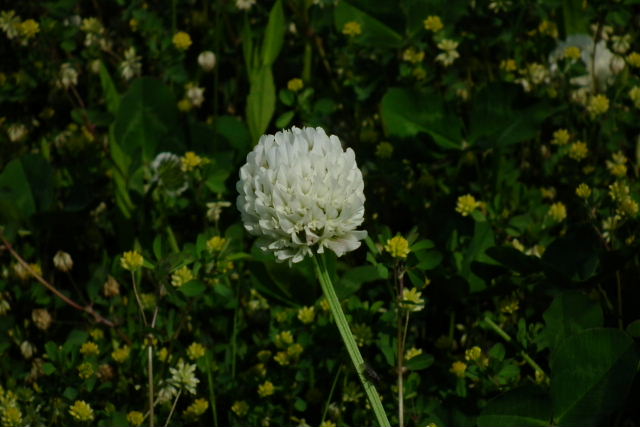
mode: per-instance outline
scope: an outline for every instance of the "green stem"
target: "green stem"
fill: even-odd
[[[321,423],[325,421],[326,415],[328,411],[332,398],[333,394],[339,378],[341,371],[341,366],[339,365],[333,382],[326,402],[323,412],[321,420]]]
[[[364,372],[365,365],[340,304],[340,302],[336,294],[326,268],[324,262],[320,265],[316,256],[313,256],[314,269],[330,307],[335,321],[353,364],[359,376],[376,417],[379,425],[385,427],[390,425],[375,386],[365,377]]]
[[[218,427],[217,413],[216,406],[216,400],[215,393],[213,385],[212,371],[211,362],[211,353],[207,352],[206,356],[207,370],[207,376],[209,392],[209,396],[211,404],[212,413],[213,419],[213,423],[214,427]]]

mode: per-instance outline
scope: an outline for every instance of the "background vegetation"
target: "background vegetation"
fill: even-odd
[[[337,290],[393,425],[634,425],[640,423],[638,367],[639,308],[638,175],[640,163],[640,51],[638,1],[518,0],[402,0],[398,2],[279,0],[174,0],[170,2],[50,0],[17,2],[0,10],[0,355],[0,420],[4,426],[85,424],[115,426],[148,424],[195,425],[371,425],[375,422],[328,312],[309,261],[287,267],[253,247],[235,208],[237,171],[261,134],[292,126],[320,126],[354,149],[365,178],[367,246],[328,262]]]

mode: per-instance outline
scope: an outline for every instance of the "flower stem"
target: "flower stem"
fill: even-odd
[[[364,376],[365,365],[340,304],[323,260],[321,258],[322,266],[318,261],[317,256],[313,256],[314,269],[319,280],[324,294],[327,299],[335,321],[352,362],[361,381],[378,422],[381,427],[386,427],[390,425],[375,386]]]

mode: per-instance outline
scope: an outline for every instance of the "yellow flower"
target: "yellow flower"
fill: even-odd
[[[294,78],[290,80],[289,80],[287,84],[287,88],[293,92],[297,92],[301,90],[304,86],[303,80],[299,78]]]
[[[93,33],[102,33],[103,31],[103,27],[101,23],[97,18],[93,17],[89,17],[82,20],[81,27],[80,27],[82,31]]]
[[[407,49],[406,49],[403,54],[403,60],[416,64],[415,63],[421,62],[424,58],[425,55],[423,51],[419,51],[412,47],[411,47]]]
[[[480,202],[476,201],[473,195],[468,194],[461,196],[457,199],[456,209],[455,210],[463,216],[467,216],[480,206]]]
[[[609,161],[606,162],[607,167],[613,176],[620,178],[626,176],[627,172],[627,167],[624,163],[620,163]]]
[[[114,360],[119,363],[122,363],[128,359],[130,354],[130,350],[129,346],[125,345],[125,346],[119,348],[113,351],[111,355]]]
[[[479,346],[475,346],[465,351],[465,359],[468,361],[475,361],[479,360],[482,356],[482,350]]]
[[[587,107],[588,112],[594,117],[607,112],[609,108],[610,104],[609,100],[604,94],[599,94],[591,98]]]
[[[412,311],[421,311],[424,307],[424,301],[422,298],[421,292],[414,288],[410,289],[404,288],[402,294],[402,299],[401,306],[405,309]]]
[[[552,187],[547,188],[543,187],[541,189],[540,187],[541,194],[544,199],[548,199],[552,200],[555,199],[556,195],[556,189]]]
[[[279,365],[284,366],[289,365],[289,361],[288,354],[286,351],[278,351],[274,357],[274,359]]]
[[[405,360],[409,360],[423,353],[422,349],[418,349],[414,347],[406,351],[405,356]]]
[[[465,372],[467,368],[467,367],[466,363],[459,361],[455,361],[457,362],[453,362],[450,372],[454,373],[457,377],[462,378],[465,376]]]
[[[567,213],[565,205],[561,202],[557,202],[552,205],[549,209],[548,214],[554,221],[559,222],[563,221],[566,217]]]
[[[384,141],[377,145],[375,155],[379,158],[390,158],[393,152],[394,148],[392,144],[388,142]]]
[[[27,19],[20,24],[19,31],[26,39],[33,38],[40,30],[39,23],[32,19]]]
[[[564,57],[568,59],[573,59],[575,60],[580,59],[581,55],[581,50],[579,47],[575,46],[569,46],[565,48],[564,53]]]
[[[164,362],[167,360],[169,353],[167,348],[166,347],[162,347],[157,353],[157,356],[160,361]]]
[[[626,197],[626,198],[620,201],[618,207],[619,212],[630,217],[634,217],[639,213],[640,207],[637,202],[630,197]]]
[[[235,401],[232,406],[231,409],[238,417],[243,417],[248,413],[249,409],[249,405],[244,401]]]
[[[94,328],[89,333],[92,338],[97,341],[98,340],[100,340],[104,338],[104,333],[101,329],[95,328]]]
[[[290,331],[283,331],[281,332],[275,336],[275,345],[279,348],[284,348],[293,343],[294,339],[293,340],[293,336]]]
[[[313,306],[307,307],[306,306],[299,309],[297,315],[298,319],[304,324],[308,324],[313,322],[315,318],[315,309]]]
[[[200,398],[194,401],[184,412],[184,416],[188,418],[195,418],[203,414],[209,407],[209,403],[206,399]]]
[[[629,92],[629,96],[634,103],[635,107],[640,109],[640,87],[638,86],[634,86]]]
[[[91,421],[94,419],[94,415],[93,410],[89,404],[82,400],[76,400],[73,405],[70,405],[69,412],[73,418],[79,421]]]
[[[514,59],[505,59],[500,62],[500,68],[505,71],[508,72],[512,72],[516,70],[517,70],[517,65]]]
[[[191,46],[192,42],[190,35],[188,33],[181,31],[179,31],[174,35],[172,40],[175,47],[180,50],[186,50]]]
[[[557,27],[555,23],[547,20],[543,20],[539,25],[538,30],[540,34],[547,35],[551,37],[556,38],[558,37],[558,31]]]
[[[259,385],[258,389],[258,393],[260,397],[266,397],[271,395],[274,394],[275,388],[273,384],[269,381],[265,381],[263,384]]]
[[[79,377],[83,379],[87,379],[93,376],[94,374],[94,369],[91,363],[85,362],[84,362],[77,367]]]
[[[129,251],[125,252],[121,258],[121,266],[125,269],[131,271],[135,271],[139,269],[144,263],[144,259],[142,255],[136,251]]]
[[[406,258],[410,251],[409,244],[407,240],[403,237],[398,235],[388,240],[384,246],[384,250],[390,253],[392,257],[397,258]]]
[[[141,425],[142,424],[144,420],[144,416],[142,412],[136,411],[132,411],[127,414],[127,420],[131,425],[136,426],[136,427]]]
[[[178,102],[177,106],[180,112],[187,112],[191,110],[193,106],[190,100],[185,98],[183,98]]]
[[[627,62],[630,66],[635,67],[640,67],[640,53],[636,52],[631,52],[627,57]]]
[[[362,33],[362,29],[360,23],[354,21],[350,21],[346,23],[345,23],[342,30],[342,33],[349,36],[356,36],[361,34]]]
[[[581,183],[576,189],[575,191],[577,196],[581,198],[585,199],[589,198],[592,192],[591,188],[585,183]]]
[[[133,18],[129,20],[129,25],[132,31],[134,31],[134,32],[138,30],[139,23],[137,19]]]
[[[80,353],[86,356],[94,355],[98,355],[99,353],[99,348],[97,344],[91,341],[88,341],[83,344],[80,349]]]
[[[21,411],[18,407],[14,406],[7,406],[1,411],[2,415],[1,419],[3,427],[18,427],[24,425]]]
[[[171,277],[171,283],[174,287],[178,288],[184,284],[194,279],[194,277],[191,271],[187,266],[183,266],[174,272]]]
[[[202,158],[193,152],[190,151],[185,153],[185,154],[181,159],[181,167],[182,171],[186,172],[191,171],[200,166],[206,163],[205,159]]]
[[[303,353],[303,347],[300,343],[296,343],[291,345],[287,348],[287,354],[292,357],[296,358]]]
[[[417,80],[423,80],[426,78],[427,74],[426,70],[420,66],[418,66],[412,70],[412,74],[416,79]]]
[[[188,356],[191,360],[195,360],[200,358],[204,356],[206,351],[205,347],[201,344],[196,342],[193,342],[187,349],[187,354]]]
[[[207,241],[207,249],[211,252],[219,252],[223,250],[227,243],[227,239],[219,236],[215,236],[213,237]]]
[[[553,133],[553,137],[551,141],[552,144],[557,145],[565,145],[569,142],[570,138],[570,136],[569,132],[565,129],[558,129]]]
[[[425,29],[431,31],[435,33],[439,31],[443,28],[443,24],[441,18],[438,16],[432,15],[430,16],[429,16],[423,21]]]
[[[569,153],[569,157],[577,161],[581,161],[587,157],[589,151],[585,142],[578,141],[570,145]]]

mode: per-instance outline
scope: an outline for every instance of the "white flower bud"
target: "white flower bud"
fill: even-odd
[[[204,51],[199,54],[198,59],[198,63],[204,71],[210,72],[215,67],[216,63],[216,56],[213,52],[209,51]]]
[[[73,261],[70,255],[63,251],[59,251],[54,255],[53,260],[54,266],[59,270],[63,272],[69,272],[73,267]]]
[[[30,342],[25,340],[21,343],[20,348],[22,354],[25,359],[29,359],[35,354],[36,350],[35,346],[31,343]]]

